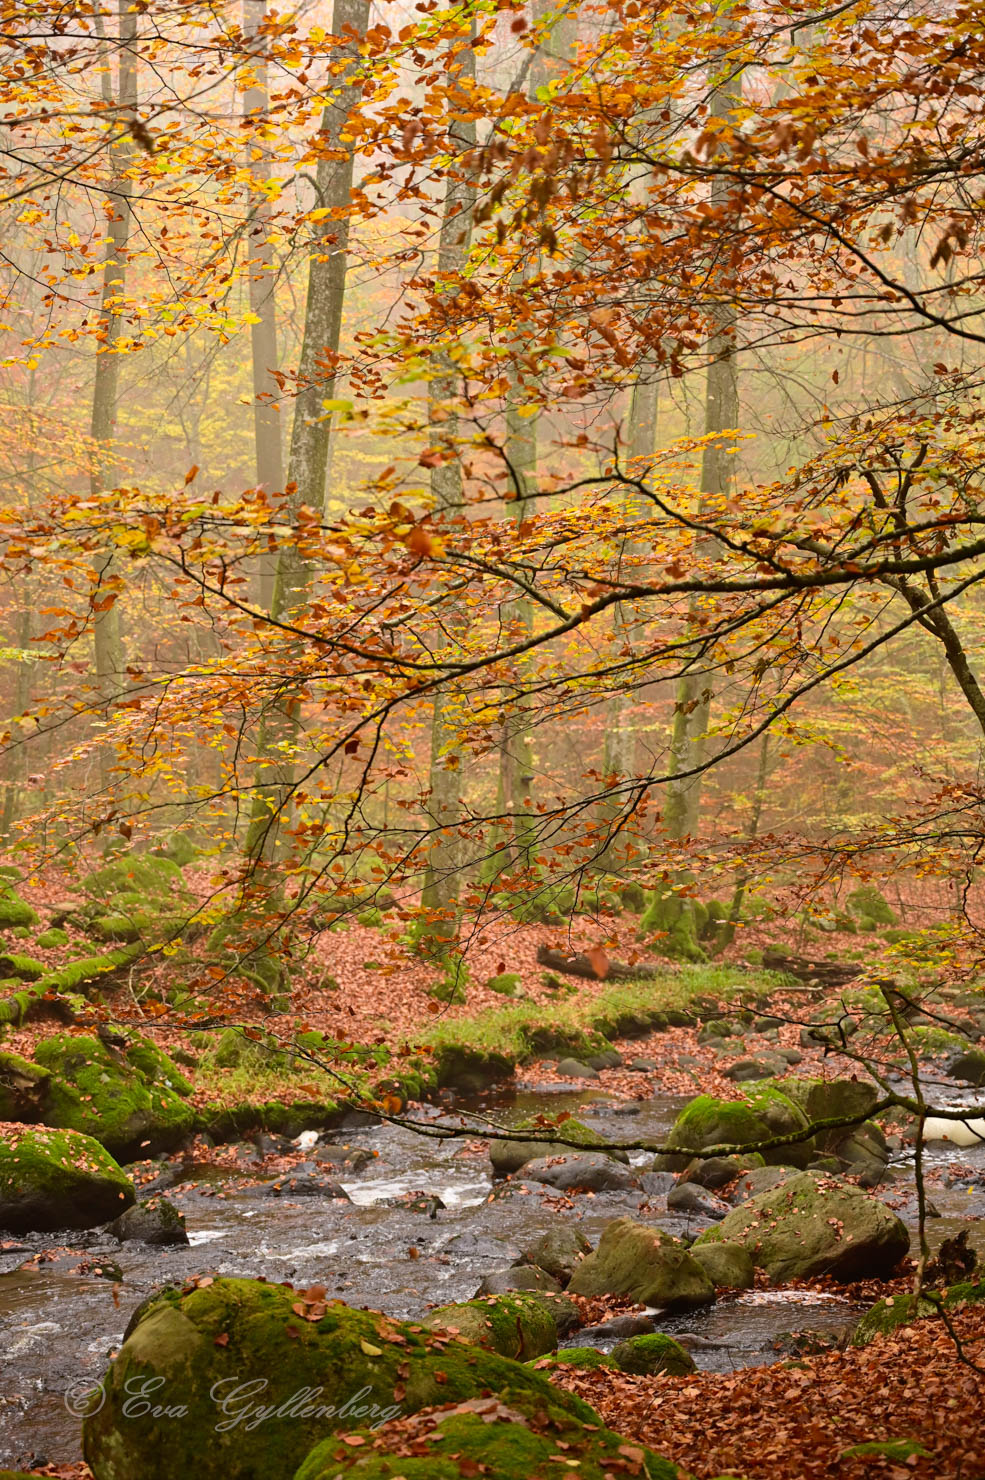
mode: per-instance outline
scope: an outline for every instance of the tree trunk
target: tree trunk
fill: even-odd
[[[119,391],[120,355],[113,346],[122,329],[128,243],[132,217],[132,184],[126,173],[132,148],[124,135],[111,144],[111,180],[106,203],[108,237],[104,259],[99,326],[90,429],[92,448],[90,483],[93,496],[101,495],[107,484],[110,449],[115,438]],[[117,602],[118,584],[111,552],[99,560],[99,593],[94,599],[94,639],[98,711],[104,725],[108,723],[124,669],[123,639]],[[119,0],[119,50],[117,99],[110,126],[121,131],[134,116],[137,102],[137,11],[125,0]],[[100,749],[100,780],[104,790],[111,782],[111,758],[108,745]],[[108,55],[102,81],[103,103],[114,108]]]
[[[268,93],[266,43],[261,31],[266,17],[266,0],[244,0],[243,36],[251,43],[251,76],[243,98],[244,117],[252,121],[255,129],[249,144],[249,167],[257,185],[251,214],[253,222],[248,241],[250,310],[256,321],[251,324],[251,341],[256,481],[268,497],[282,492],[284,484],[280,414],[277,402],[279,387],[271,372],[278,366],[275,288],[276,272],[269,233],[270,207],[263,187],[270,177],[270,157],[264,136],[268,123]],[[262,611],[271,610],[276,570],[276,558],[269,554],[261,557],[259,576],[259,600]]]
[[[360,93],[353,72],[368,22],[369,0],[334,0],[333,33],[340,38],[339,57],[349,59],[342,83],[324,109],[317,142],[319,156],[315,179],[315,209],[329,212],[320,220],[310,259],[303,335],[289,457],[287,490],[289,511],[294,520],[303,506],[324,510],[331,420],[322,403],[333,398],[344,302],[354,156],[352,141],[346,137],[346,123]],[[247,835],[247,854],[251,861],[272,857],[294,773],[290,753],[297,737],[300,699],[295,692],[286,692],[271,699],[261,724],[251,817]],[[279,554],[270,611],[277,619],[304,603],[314,572],[295,547],[288,545]]]
[[[457,933],[457,910],[460,887],[461,848],[456,829],[461,819],[463,771],[455,744],[456,689],[449,687],[437,691],[432,714],[428,817],[430,832],[422,898],[423,909],[434,912],[441,939],[452,939]],[[461,383],[446,352],[439,352],[440,373],[429,382],[429,418],[436,437],[454,455],[431,471],[431,486],[437,510],[449,515],[464,511],[461,464],[455,445],[458,420],[454,407]],[[436,297],[440,300],[468,261],[475,188],[464,167],[448,177],[438,247]],[[466,153],[476,145],[475,121],[458,122],[451,134],[461,153]],[[475,50],[470,44],[462,50],[459,79],[475,82]],[[465,612],[453,609],[448,618],[449,635],[456,644],[464,633],[467,618]],[[475,36],[474,21],[470,28],[470,40]]]

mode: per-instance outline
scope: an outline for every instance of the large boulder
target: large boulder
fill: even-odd
[[[737,1243],[704,1243],[696,1242],[690,1250],[692,1256],[701,1266],[716,1288],[751,1289],[755,1284],[754,1264],[747,1250]]]
[[[0,1142],[0,1227],[11,1232],[90,1228],[113,1219],[135,1202],[134,1188],[121,1168],[99,1143],[84,1135],[42,1127],[34,1128],[10,1127]]]
[[[50,1073],[45,1123],[77,1131],[95,1138],[114,1154],[126,1157],[139,1155],[150,1156],[177,1145],[194,1128],[197,1116],[185,1100],[192,1088],[169,1057],[148,1039],[134,1039],[123,1051],[106,1045],[99,1038],[62,1033],[43,1040],[34,1052],[38,1063]]]
[[[559,1191],[568,1192],[577,1190],[595,1192],[636,1190],[641,1186],[639,1179],[629,1167],[620,1164],[602,1152],[578,1154],[570,1153],[563,1155],[537,1158],[526,1163],[522,1169],[525,1179],[542,1183]]]
[[[566,1224],[562,1224],[550,1230],[522,1248],[520,1258],[522,1263],[539,1268],[563,1285],[567,1285],[577,1266],[586,1255],[591,1252],[591,1244],[581,1231]]]
[[[517,1172],[529,1162],[547,1157],[571,1154],[572,1148],[562,1143],[543,1139],[537,1140],[516,1139],[503,1141],[495,1140],[490,1142],[489,1152],[495,1176],[504,1176]],[[565,1140],[587,1148],[604,1147],[605,1139],[598,1131],[573,1118],[569,1118],[557,1129]],[[543,1137],[549,1133],[532,1122],[525,1122],[516,1129],[536,1131]],[[604,1153],[618,1161],[627,1162],[628,1158],[625,1152]]]
[[[663,1374],[674,1376],[686,1376],[696,1371],[696,1364],[688,1351],[670,1336],[659,1332],[631,1337],[616,1344],[611,1353],[612,1358],[618,1368],[625,1373],[645,1376]]]
[[[593,1422],[589,1427],[551,1401],[532,1402],[528,1395],[511,1394],[506,1397],[486,1396],[424,1412],[387,1424],[383,1430],[325,1440],[312,1451],[297,1472],[295,1480],[434,1480],[469,1480],[479,1474],[493,1480],[527,1480],[556,1473],[576,1474],[582,1480],[605,1480],[616,1475],[645,1480],[676,1480],[678,1469],[649,1449]]]
[[[887,1277],[909,1250],[909,1235],[903,1222],[878,1200],[849,1183],[824,1174],[807,1172],[790,1177],[778,1187],[765,1191],[732,1211],[720,1224],[700,1235],[699,1245],[719,1241],[741,1244],[774,1284],[826,1274],[845,1281]]]
[[[951,1056],[946,1065],[946,1072],[953,1077],[977,1087],[985,1085],[985,1051],[978,1049],[969,1049]]]
[[[766,1083],[747,1093],[742,1101],[723,1101],[706,1094],[696,1097],[680,1113],[666,1140],[667,1152],[658,1155],[653,1164],[653,1170],[683,1171],[694,1156],[711,1147],[720,1146],[719,1156],[748,1150],[760,1150],[768,1163],[805,1166],[814,1152],[809,1139],[762,1151],[762,1143],[774,1137],[804,1130],[808,1123],[805,1113],[785,1089]]]
[[[604,1230],[598,1248],[577,1266],[568,1287],[570,1293],[591,1296],[610,1294],[627,1295],[641,1304],[671,1309],[689,1309],[714,1301],[714,1288],[706,1273],[690,1254],[660,1229],[625,1218],[610,1222]]]
[[[183,1290],[166,1289],[139,1307],[104,1381],[102,1405],[83,1421],[83,1451],[97,1480],[162,1480],[194,1475],[197,1480],[273,1480],[291,1476],[316,1443],[334,1432],[379,1425],[437,1403],[465,1401],[486,1391],[557,1408],[583,1422],[598,1423],[592,1409],[573,1396],[556,1390],[538,1373],[450,1335],[325,1300],[322,1288],[299,1291],[247,1279],[205,1279]]]

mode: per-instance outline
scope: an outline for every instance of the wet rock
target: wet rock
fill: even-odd
[[[340,1184],[323,1176],[317,1168],[302,1166],[296,1170],[281,1177],[266,1185],[264,1192],[267,1197],[302,1198],[316,1197],[351,1202],[349,1195]]]
[[[567,1078],[578,1078],[595,1079],[599,1077],[596,1069],[576,1059],[568,1057],[557,1062],[557,1072],[559,1076]]]
[[[752,1289],[755,1282],[754,1266],[751,1257],[745,1248],[738,1244],[722,1242],[703,1244],[699,1242],[691,1246],[690,1254],[702,1267],[716,1288]]]
[[[112,1157],[92,1138],[75,1132],[41,1127],[34,1129],[9,1128],[0,1144],[0,1227],[13,1232],[89,1228],[108,1222],[134,1203],[135,1195],[132,1183]]]
[[[641,1114],[641,1106],[635,1102],[624,1102],[611,1107],[611,1113],[616,1116],[633,1118]]]
[[[740,1175],[732,1195],[732,1203],[744,1203],[761,1194],[787,1181],[792,1176],[796,1174],[794,1169],[779,1167],[765,1167],[753,1168]]]
[[[903,1223],[880,1201],[847,1182],[806,1171],[761,1194],[731,1212],[722,1223],[700,1235],[699,1243],[723,1241],[743,1244],[758,1267],[764,1268],[774,1283],[826,1274],[841,1280],[888,1277],[909,1249],[909,1235]]]
[[[787,1061],[778,1054],[762,1054],[752,1057],[736,1060],[723,1071],[725,1077],[736,1082],[747,1082],[768,1079],[784,1073],[788,1066]]]
[[[665,1142],[670,1151],[655,1158],[653,1170],[683,1171],[695,1153],[714,1146],[745,1147],[755,1150],[758,1144],[778,1135],[790,1133],[807,1128],[807,1119],[803,1110],[786,1091],[770,1083],[747,1092],[746,1102],[720,1100],[708,1095],[699,1095],[689,1103],[679,1115]],[[801,1142],[762,1152],[766,1162],[804,1166],[813,1153],[809,1145]]]
[[[971,1049],[955,1055],[947,1061],[946,1072],[952,1077],[977,1087],[985,1085],[985,1051],[978,1049]]]
[[[519,1139],[504,1141],[494,1140],[490,1142],[489,1153],[495,1176],[504,1176],[517,1172],[531,1161],[551,1156],[569,1154],[571,1149],[559,1142],[547,1140],[527,1140]],[[590,1148],[604,1149],[604,1137],[596,1130],[573,1118],[568,1118],[557,1129],[557,1133],[563,1135],[567,1141],[573,1141]],[[542,1137],[548,1132],[530,1122],[525,1122],[517,1131],[536,1130]],[[628,1160],[626,1152],[605,1152],[614,1160],[627,1164]]]
[[[575,1153],[561,1156],[545,1157],[526,1163],[523,1169],[524,1177],[565,1192],[577,1190],[596,1192],[640,1190],[640,1180],[631,1169],[614,1161],[607,1155],[596,1153],[579,1154]]]
[[[584,1328],[580,1334],[585,1343],[631,1337],[654,1332],[655,1322],[652,1317],[644,1315],[620,1315],[600,1324]]]
[[[679,1182],[692,1182],[709,1189],[715,1190],[731,1182],[744,1172],[764,1165],[763,1158],[757,1154],[751,1153],[743,1156],[717,1157],[694,1160],[680,1175]]]
[[[645,1057],[637,1057],[630,1061],[626,1066],[631,1072],[646,1073],[652,1073],[658,1071],[660,1066],[651,1058]]]
[[[294,1150],[293,1144],[287,1137],[273,1135],[266,1132],[259,1132],[256,1136],[253,1143],[259,1156],[263,1158],[270,1156],[277,1156],[289,1154]]]
[[[189,1243],[183,1215],[165,1198],[154,1198],[137,1203],[109,1225],[108,1231],[121,1242],[137,1241],[153,1245],[185,1245]]]
[[[671,1172],[651,1172],[643,1173],[640,1180],[643,1191],[650,1196],[665,1196],[676,1184],[675,1174]]]
[[[697,1370],[695,1362],[688,1352],[676,1341],[665,1333],[656,1332],[631,1337],[621,1341],[612,1349],[611,1357],[619,1369],[627,1374],[640,1375],[655,1375],[661,1373],[672,1376],[685,1376]]]
[[[464,1402],[483,1393],[511,1392],[592,1420],[588,1406],[551,1387],[540,1374],[478,1347],[438,1340],[418,1326],[327,1300],[317,1289],[300,1291],[252,1280],[218,1278],[210,1283],[163,1291],[142,1305],[104,1379],[104,1402],[83,1424],[84,1457],[101,1480],[168,1480],[194,1475],[197,1480],[225,1480],[245,1472],[272,1477],[291,1477],[314,1444],[334,1432],[410,1414],[430,1405]],[[149,1383],[161,1392],[173,1416],[135,1418],[123,1411],[137,1385]],[[247,1433],[234,1415],[243,1413],[244,1391],[252,1405],[266,1405],[275,1410]],[[393,1397],[397,1385],[403,1389],[399,1402]],[[307,1320],[294,1309],[303,1304]]]
[[[620,1294],[629,1296],[639,1303],[673,1309],[687,1309],[709,1303],[714,1300],[714,1288],[699,1264],[668,1235],[659,1229],[624,1218],[608,1224],[603,1232],[598,1248],[584,1259],[575,1271],[569,1286],[570,1293],[586,1295]]]
[[[524,1246],[520,1256],[523,1263],[545,1271],[562,1285],[566,1285],[580,1262],[591,1250],[591,1243],[578,1229],[563,1225],[550,1230],[531,1243]]]
[[[437,1194],[430,1194],[423,1192],[407,1192],[397,1196],[383,1199],[381,1205],[405,1210],[426,1215],[433,1220],[437,1217],[438,1212],[446,1210],[446,1205]]]
[[[376,1154],[369,1148],[361,1146],[326,1145],[317,1147],[312,1154],[312,1160],[318,1164],[333,1166],[350,1173],[357,1173],[377,1160]]]
[[[731,1210],[730,1205],[717,1196],[711,1191],[693,1182],[683,1182],[676,1185],[667,1195],[668,1211],[691,1214],[718,1221],[724,1218]]]
[[[562,1284],[544,1270],[533,1265],[521,1265],[494,1272],[484,1277],[476,1292],[476,1296],[493,1295],[501,1295],[517,1291],[529,1292],[538,1291],[557,1294],[561,1292]]]

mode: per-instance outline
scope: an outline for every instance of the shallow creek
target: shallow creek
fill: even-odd
[[[576,1195],[568,1202],[545,1189],[525,1188],[494,1198],[488,1156],[462,1143],[427,1140],[404,1128],[364,1125],[325,1134],[324,1141],[366,1148],[377,1154],[362,1171],[337,1174],[352,1202],[321,1197],[273,1198],[247,1176],[201,1162],[185,1167],[186,1180],[165,1194],[185,1213],[190,1247],[162,1248],[118,1241],[99,1232],[29,1236],[0,1245],[0,1467],[78,1459],[80,1421],[70,1413],[72,1395],[101,1375],[137,1304],[159,1286],[207,1273],[326,1285],[329,1295],[401,1317],[422,1317],[430,1306],[473,1296],[483,1275],[512,1263],[523,1245],[564,1217],[594,1241],[611,1218],[637,1214],[677,1235],[699,1233],[708,1223],[667,1212],[663,1195],[634,1192]],[[843,1299],[787,1290],[722,1298],[712,1308],[684,1316],[657,1317],[659,1328],[685,1337],[700,1368],[722,1371],[780,1359],[773,1342],[781,1332],[843,1328],[860,1310]],[[576,1110],[612,1139],[659,1138],[671,1125],[684,1100],[660,1097],[641,1103],[638,1115],[618,1114],[604,1096],[586,1107],[586,1095],[530,1093],[468,1104],[506,1125],[531,1114]],[[985,1213],[985,1149],[960,1155],[976,1175],[947,1189],[935,1178],[931,1194],[942,1216],[934,1222],[935,1243],[968,1217]],[[886,1195],[909,1223],[915,1221],[915,1202],[903,1182]],[[946,1147],[928,1147],[928,1162],[941,1168],[956,1157]],[[387,1200],[422,1192],[417,1206],[391,1206]],[[633,1152],[630,1158],[643,1170],[651,1156]],[[428,1199],[437,1196],[444,1205],[432,1219]],[[421,1120],[432,1121],[438,1112],[422,1109]],[[584,1344],[576,1333],[567,1344]]]

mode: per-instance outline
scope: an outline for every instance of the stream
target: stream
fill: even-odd
[[[495,1196],[488,1155],[466,1143],[430,1141],[405,1128],[357,1123],[324,1134],[321,1141],[376,1153],[360,1171],[319,1166],[319,1174],[339,1179],[352,1202],[319,1196],[271,1197],[266,1183],[244,1181],[270,1172],[218,1168],[207,1161],[185,1164],[180,1183],[165,1194],[186,1216],[189,1247],[157,1247],[117,1240],[99,1230],[64,1235],[38,1234],[0,1243],[0,1345],[5,1377],[0,1389],[0,1466],[27,1467],[80,1458],[80,1420],[71,1413],[72,1396],[101,1376],[137,1304],[159,1287],[205,1273],[324,1285],[329,1295],[402,1318],[421,1318],[434,1305],[471,1298],[483,1276],[511,1264],[525,1245],[564,1217],[594,1241],[613,1217],[640,1216],[678,1235],[695,1235],[709,1225],[704,1219],[668,1212],[663,1191],[577,1194],[569,1199],[518,1178]],[[712,1307],[682,1315],[656,1317],[659,1329],[685,1338],[700,1369],[722,1371],[783,1359],[773,1344],[781,1333],[843,1329],[864,1309],[840,1297],[779,1289],[722,1296]],[[628,1106],[580,1093],[525,1092],[461,1103],[460,1110],[477,1109],[508,1125],[530,1115],[575,1111],[612,1139],[659,1138],[669,1129],[686,1098],[661,1097]],[[944,1176],[933,1177],[931,1195],[941,1216],[934,1220],[934,1242],[985,1211],[985,1152],[984,1148],[959,1154],[969,1174],[947,1186]],[[903,1181],[881,1193],[912,1227],[917,1219],[912,1186]],[[927,1166],[940,1172],[957,1158],[953,1148],[928,1146]],[[415,1113],[425,1124],[444,1112],[420,1106]],[[630,1155],[639,1172],[651,1159],[648,1152]],[[586,1344],[576,1332],[566,1345]],[[421,1193],[415,1203],[392,1202]]]

